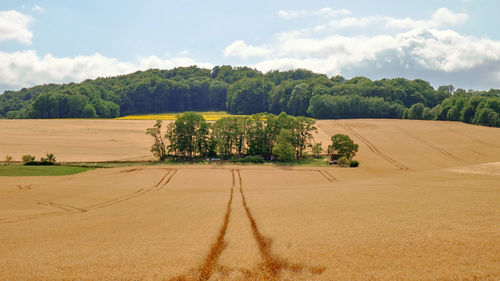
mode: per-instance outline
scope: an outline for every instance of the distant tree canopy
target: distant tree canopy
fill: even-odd
[[[153,127],[147,129],[146,134],[153,136],[154,142],[151,148],[153,155],[161,160],[165,159],[167,154],[185,158],[218,156],[224,159],[228,159],[238,155],[268,155],[275,154],[281,157],[286,161],[303,158],[305,149],[310,146],[313,139],[312,133],[317,131],[314,120],[306,117],[295,117],[282,113],[278,115],[260,113],[249,116],[225,117],[212,123],[205,121],[201,114],[194,112],[187,112],[178,116],[175,122],[170,123],[167,127],[164,140],[161,136],[161,121],[157,121]]]
[[[355,77],[348,80],[341,76],[328,77],[324,75],[301,69],[290,71],[274,71],[265,73],[246,67],[217,66],[210,70],[192,66],[165,70],[153,70],[135,72],[131,74],[59,85],[55,84],[43,85],[17,91],[7,91],[0,96],[0,118],[112,118],[125,115],[151,113],[217,110],[224,110],[237,114],[271,113],[276,114],[283,112],[297,116],[306,116],[314,118],[401,118],[460,121],[489,126],[500,126],[500,90],[478,91],[456,89],[450,85],[441,86],[436,90],[427,82],[419,79],[411,80],[400,78],[373,81],[365,77]]]

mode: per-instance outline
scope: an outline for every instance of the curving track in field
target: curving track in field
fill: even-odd
[[[203,263],[198,269],[194,269],[185,274],[169,279],[173,281],[202,280],[204,281],[209,280],[215,272],[220,273],[224,276],[233,271],[239,271],[243,273],[246,280],[281,280],[280,274],[284,271],[288,271],[296,273],[307,272],[314,274],[322,274],[326,268],[319,266],[309,266],[297,263],[292,263],[272,253],[271,249],[272,239],[266,237],[262,234],[249,206],[243,188],[243,181],[239,169],[231,169],[232,181],[229,198],[226,209],[222,226],[220,228],[216,241],[211,245],[210,250]],[[218,264],[218,259],[226,247],[225,235],[230,221],[232,206],[234,189],[236,188],[236,177],[238,178],[239,190],[241,197],[244,210],[249,221],[253,236],[256,242],[261,257],[263,261],[259,267],[251,271],[226,267]]]
[[[244,194],[243,187],[242,178],[238,169],[237,172],[240,186],[239,189],[244,207],[251,226],[252,232],[259,248],[259,251],[264,262],[263,266],[265,279],[269,279],[274,280],[278,279],[282,271],[291,271],[296,273],[299,272],[308,271],[314,274],[320,274],[327,268],[321,267],[314,267],[296,263],[291,263],[280,257],[272,253],[271,250],[272,241],[270,238],[264,237],[260,231],[255,219],[252,214]]]
[[[47,212],[36,214],[0,219],[0,225],[10,223],[53,216],[58,216],[81,213],[103,208],[136,198],[145,194],[153,190],[161,190],[168,184],[177,171],[177,169],[166,169],[167,171],[165,175],[161,178],[159,182],[154,185],[140,189],[132,193],[114,198],[109,200],[81,208],[74,206],[51,201],[44,201],[36,203],[39,205],[47,206],[59,209],[60,211]],[[22,187],[21,192],[28,188]]]

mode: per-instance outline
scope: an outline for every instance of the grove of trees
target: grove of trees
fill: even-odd
[[[7,91],[0,95],[0,118],[111,118],[134,114],[217,110],[224,110],[234,114],[279,113],[284,112],[291,115],[324,119],[329,118],[405,118],[416,119],[462,121],[468,123],[490,126],[500,126],[500,90],[479,91],[456,89],[451,85],[439,87],[436,91],[428,82],[419,79],[411,80],[400,78],[373,81],[365,77],[356,77],[349,79],[339,76],[328,77],[324,75],[301,69],[290,71],[273,71],[265,73],[246,67],[217,66],[212,69],[205,69],[192,66],[163,70],[153,69],[120,76],[88,80],[78,83],[42,85],[17,91]]]
[[[312,133],[317,131],[314,120],[306,117],[296,117],[282,113],[278,115],[261,113],[248,116],[240,116],[224,117],[212,123],[208,123],[198,112],[187,112],[179,115],[175,121],[169,124],[162,131],[162,121],[157,121],[153,127],[147,129],[146,133],[155,139],[150,151],[162,161],[169,155],[187,159],[195,157],[220,157],[224,159],[230,159],[236,157],[261,155],[259,156],[276,155],[282,160],[287,161],[303,158],[305,150],[310,146],[313,139]]]

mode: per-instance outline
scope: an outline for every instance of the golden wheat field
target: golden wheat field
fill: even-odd
[[[329,137],[337,132],[347,134],[360,146],[357,158],[361,164],[359,168],[274,166],[270,165],[160,165],[97,169],[70,176],[36,177],[0,177],[0,280],[500,280],[500,129],[450,122],[395,120],[318,120],[319,131],[315,138],[326,147]],[[149,160],[150,137],[143,132],[154,123],[150,120],[0,120],[0,157],[9,153],[16,161],[25,153],[41,155],[52,151],[60,161]]]

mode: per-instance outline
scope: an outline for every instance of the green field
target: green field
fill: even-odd
[[[20,176],[18,177],[27,176],[54,176],[71,175],[87,171],[94,168],[75,167],[69,166],[32,166],[12,165],[9,166],[0,166],[0,176]]]

